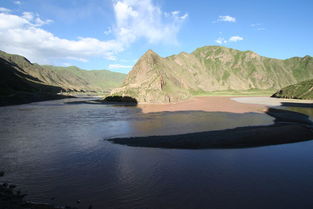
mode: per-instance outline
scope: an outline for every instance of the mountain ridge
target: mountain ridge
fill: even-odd
[[[99,94],[107,94],[111,89],[121,85],[126,75],[105,70],[99,70],[88,71],[80,69],[76,67],[61,67],[42,65],[32,63],[26,58],[22,56],[9,54],[2,51],[0,51],[0,105],[21,104],[30,102],[64,98],[60,93],[73,94],[73,93],[88,94],[92,93]]]
[[[207,46],[198,48],[191,53],[182,52],[178,54],[162,58],[156,53],[149,49],[137,62],[127,76],[121,88],[114,89],[110,94],[114,95],[131,96],[136,98],[140,103],[160,103],[177,102],[188,98],[202,92],[241,90],[250,90],[252,89],[265,90],[273,89],[273,93],[277,90],[288,85],[299,82],[309,78],[313,78],[313,58],[310,56],[289,58],[284,60],[264,57],[252,51],[244,51],[218,46]]]
[[[49,85],[61,87],[64,91],[68,91],[97,92],[104,92],[116,87],[120,85],[126,76],[125,74],[114,72],[107,70],[84,70],[74,66],[65,67],[48,65],[40,65],[35,63],[31,63],[28,59],[24,57],[19,55],[9,54],[5,52],[0,50],[0,58],[10,63],[14,66],[18,68],[23,72],[32,76],[38,79],[38,82]]]

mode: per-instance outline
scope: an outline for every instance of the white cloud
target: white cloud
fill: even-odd
[[[188,14],[181,14],[181,11],[164,12],[150,0],[114,0],[113,5],[116,22],[113,26],[104,30],[104,35],[109,35],[111,32],[115,38],[103,41],[92,37],[79,37],[71,39],[62,38],[42,28],[43,25],[50,24],[53,20],[42,20],[39,15],[31,12],[24,12],[20,15],[14,14],[8,9],[4,8],[0,8],[0,49],[10,53],[20,54],[28,58],[33,62],[37,62],[41,64],[50,64],[58,60],[64,63],[68,60],[74,60],[82,62],[87,62],[89,58],[97,56],[110,60],[115,60],[116,55],[124,50],[137,40],[143,39],[154,44],[159,43],[176,44],[177,40],[176,36]]]
[[[236,42],[244,40],[244,38],[240,36],[232,36],[228,39],[226,39],[222,37],[220,37],[214,41],[217,43],[220,44],[226,44],[230,42]]]
[[[33,26],[40,26],[48,24],[54,21],[47,19],[49,20],[43,20],[38,16],[40,15],[35,15],[31,12],[23,12],[22,14],[22,18],[28,21],[28,24],[32,25],[33,23]]]
[[[220,37],[216,40],[215,41],[216,43],[221,44],[226,44],[227,43],[227,39],[226,41],[223,37]]]
[[[23,18],[29,21],[30,21],[34,18],[33,13],[29,12],[23,12],[22,17]]]
[[[252,24],[249,25],[252,27],[257,27],[261,25],[262,24],[256,23]]]
[[[33,27],[38,27],[43,25],[48,24],[52,22],[52,20],[44,20],[40,19],[38,15],[35,16],[34,14],[29,12],[25,12],[20,16],[15,15],[7,13],[2,12],[2,14],[0,11],[0,31],[2,31],[15,28],[25,29]]]
[[[88,62],[88,60],[84,58],[74,57],[69,57],[71,56],[67,57],[67,59],[73,60],[81,62],[86,62],[84,63]]]
[[[216,22],[236,22],[236,18],[231,16],[227,16],[229,15],[225,16],[219,16]]]
[[[13,3],[17,5],[19,5],[23,2],[19,1],[14,1]]]
[[[184,20],[189,16],[186,12],[183,16],[180,16],[180,19]]]
[[[0,7],[0,12],[3,13],[7,13],[11,12],[11,10],[6,8]]]
[[[111,69],[130,69],[134,66],[129,65],[115,64],[109,64],[108,68]]]
[[[115,31],[117,38],[127,45],[132,43],[141,38],[145,39],[150,43],[170,43],[172,44],[178,42],[176,37],[184,20],[188,17],[187,13],[180,16],[180,11],[173,11],[169,13],[163,11],[157,6],[153,4],[151,0],[119,0],[114,3],[114,8],[116,19],[116,24]]]
[[[171,14],[174,15],[178,15],[180,12],[176,10],[177,11],[172,11]]]
[[[5,35],[2,33],[5,33],[5,30],[8,30],[14,28],[22,28],[25,26],[29,26],[31,25],[29,21],[26,19],[25,18],[14,15],[9,14],[5,13],[0,13],[0,29],[1,35]]]
[[[25,13],[21,16],[13,15],[15,14],[0,13],[0,35],[1,49],[10,53],[20,54],[27,57],[32,61],[44,64],[49,64],[53,60],[64,59],[77,60],[85,63],[90,56],[101,56],[112,60],[114,54],[123,50],[122,45],[115,40],[103,41],[94,38],[86,37],[79,37],[74,40],[63,39],[41,28],[42,25],[47,24],[52,21],[44,21],[30,13]]]
[[[239,36],[233,36],[229,38],[229,42],[236,42],[244,40],[244,38]]]
[[[112,29],[113,28],[109,27],[103,32],[105,35],[110,35],[112,33]]]
[[[65,67],[74,66],[70,63],[68,63],[66,62],[61,65]]]
[[[251,27],[258,31],[262,31],[266,30],[263,26],[262,28],[262,24],[256,23],[254,24],[250,24],[250,28]]]

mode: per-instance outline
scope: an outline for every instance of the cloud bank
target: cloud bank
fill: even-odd
[[[78,37],[74,39],[68,39],[62,38],[42,28],[42,26],[53,23],[53,20],[44,20],[33,13],[29,12],[25,12],[19,15],[15,14],[10,10],[5,8],[0,8],[0,42],[2,43],[0,49],[11,53],[20,54],[27,57],[33,62],[37,62],[41,64],[50,64],[54,61],[67,59],[68,60],[77,60],[85,63],[89,58],[97,56],[110,60],[115,60],[117,55],[128,48],[135,42],[142,39],[153,44],[163,43],[170,44],[177,43],[177,35],[184,21],[188,17],[188,13],[182,15],[180,11],[164,12],[150,0],[119,0],[113,2],[113,8],[116,21],[115,24],[108,28],[104,26],[103,33],[103,38],[107,34],[111,33],[116,37],[109,40],[101,40],[91,37]]]
[[[184,20],[188,17],[188,13],[181,15],[179,11],[173,11],[169,13],[163,11],[158,7],[153,4],[151,0],[122,0],[114,2],[114,7],[116,22],[115,32],[117,36],[117,39],[126,44],[130,44],[139,39],[142,38],[146,39],[149,43],[170,43],[177,42],[176,37]]]

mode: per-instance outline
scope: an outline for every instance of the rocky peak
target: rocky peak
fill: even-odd
[[[157,53],[150,49],[148,50],[143,54],[146,55],[155,55],[159,56]]]
[[[151,50],[148,50],[138,61],[134,67],[133,70],[140,69],[140,71],[145,70],[151,69],[152,67],[162,59],[158,54]]]
[[[138,62],[142,61],[155,62],[159,59],[161,58],[158,54],[153,51],[154,50],[148,49],[150,50],[146,51],[144,55],[140,58]]]
[[[155,69],[155,67],[160,61],[162,59],[158,54],[151,50],[149,50],[145,52],[145,53],[137,62],[133,68],[129,73],[125,81],[124,80],[124,85],[126,85],[129,83],[139,83],[143,82],[148,79],[151,75],[156,73],[154,69]]]

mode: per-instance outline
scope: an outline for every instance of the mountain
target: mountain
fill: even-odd
[[[90,91],[95,92],[104,92],[110,89],[115,88],[121,85],[123,80],[125,79],[126,75],[121,73],[113,72],[106,70],[83,70],[73,66],[69,67],[59,67],[43,65],[34,64],[30,62],[25,58],[21,56],[17,55],[8,54],[0,50],[0,56],[1,60],[4,60],[19,68],[25,73],[35,78],[39,81],[47,85],[57,86],[62,88],[66,91],[82,91],[86,92]]]
[[[313,79],[305,81],[292,85],[290,85],[276,92],[273,96],[274,97],[284,98],[297,99],[313,99]]]
[[[179,54],[163,58],[151,50],[148,50],[138,61],[131,71],[130,71],[121,88],[114,89],[111,93],[113,95],[130,96],[135,98],[142,103],[161,103],[176,102],[190,97],[194,95],[216,91],[245,90],[273,90],[273,92],[285,86],[299,82],[309,78],[313,78],[313,58],[309,56],[303,57],[296,57],[284,60],[268,58],[259,55],[251,51],[241,51],[229,48],[217,46],[208,46],[196,49],[193,53],[189,53],[183,52]]]
[[[108,92],[113,88],[120,86],[126,75],[105,70],[93,70],[89,71],[80,69],[76,67],[63,67],[47,66],[35,64],[32,63],[24,57],[17,55],[8,54],[0,50],[0,105],[17,104],[50,99],[60,98],[59,92],[86,92],[103,93]]]
[[[126,77],[126,74],[119,73],[106,70],[83,70],[78,68],[74,66],[66,67],[46,66],[42,66],[45,70],[45,74],[39,74],[38,77],[43,80],[47,83],[54,85],[60,86],[69,91],[80,91],[103,92],[108,92],[112,89],[121,86],[123,81]]]

